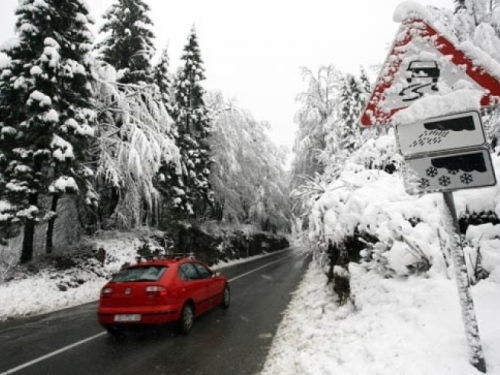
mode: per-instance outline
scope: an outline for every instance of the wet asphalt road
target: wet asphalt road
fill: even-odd
[[[49,357],[12,373],[22,374],[114,374],[125,375],[129,374],[230,375],[259,374],[285,309],[309,262],[309,258],[300,251],[290,249],[265,258],[227,268],[221,272],[230,280],[232,295],[231,307],[227,310],[214,309],[197,319],[191,333],[185,336],[175,334],[171,326],[128,333],[126,340],[115,340],[108,336],[97,323],[96,314],[97,303],[92,303],[41,316],[0,323],[0,375],[6,375],[11,370],[52,353]],[[99,334],[90,341],[68,349],[69,345]],[[53,354],[63,348],[68,350]]]

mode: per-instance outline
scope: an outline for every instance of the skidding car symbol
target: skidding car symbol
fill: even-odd
[[[409,63],[407,70],[407,82],[411,84],[414,79],[423,79],[427,78],[431,79],[433,84],[437,83],[440,75],[440,71],[438,65],[435,61],[426,61],[416,60]]]

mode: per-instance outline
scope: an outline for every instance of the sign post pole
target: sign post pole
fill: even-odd
[[[486,373],[486,365],[484,357],[474,305],[471,293],[470,285],[460,235],[457,215],[452,192],[443,192],[443,196],[445,205],[445,211],[446,225],[450,235],[451,242],[451,252],[452,260],[454,265],[455,275],[465,329],[465,334],[471,350],[471,363],[479,372]]]

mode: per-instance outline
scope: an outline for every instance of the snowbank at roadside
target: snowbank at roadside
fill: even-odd
[[[445,278],[432,278],[384,279],[372,272],[367,272],[357,266],[351,266],[353,292],[357,305],[338,306],[322,271],[313,263],[295,294],[276,336],[261,375],[375,375],[476,375],[481,374],[468,363],[468,348],[463,327],[455,281]],[[473,290],[485,356],[489,374],[500,374],[500,325],[497,320],[500,309],[500,285],[483,279]]]
[[[88,239],[86,245],[91,246],[97,249],[102,248],[106,249],[106,262],[101,266],[96,259],[88,259],[81,264],[65,269],[56,269],[53,265],[32,273],[28,272],[16,275],[15,279],[0,285],[0,321],[21,316],[45,313],[62,309],[97,300],[99,296],[100,289],[113,273],[118,271],[124,263],[133,261],[136,254],[136,250],[141,244],[139,233],[125,232],[104,232],[100,237]]]

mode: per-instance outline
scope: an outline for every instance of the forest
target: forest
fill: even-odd
[[[16,38],[3,44],[2,51],[6,56],[0,67],[0,256],[4,267],[30,262],[36,255],[50,254],[60,249],[75,247],[81,237],[109,230],[125,231],[144,227],[162,231],[162,247],[185,251],[204,245],[214,248],[221,243],[193,245],[192,240],[203,226],[217,227],[226,233],[268,233],[268,241],[285,242],[293,223],[290,206],[288,176],[284,168],[288,150],[275,146],[269,137],[269,126],[220,92],[207,92],[202,85],[206,74],[195,26],[188,35],[181,59],[182,65],[176,72],[171,71],[167,46],[158,53],[154,50],[155,34],[147,3],[141,0],[118,0],[103,16],[104,21],[95,40],[89,28],[94,22],[84,1],[26,1],[21,1],[16,13]]]

